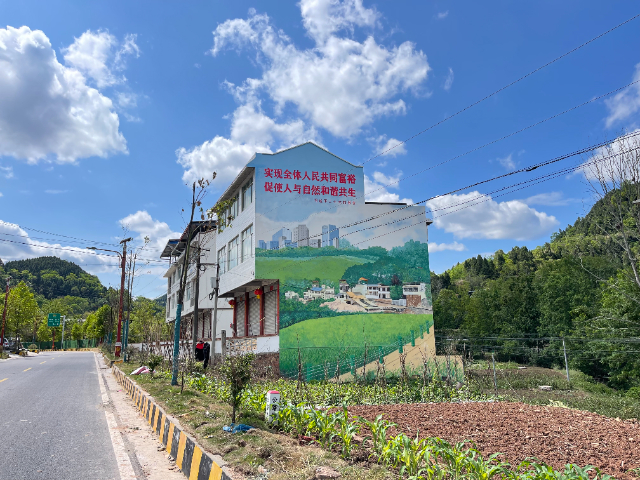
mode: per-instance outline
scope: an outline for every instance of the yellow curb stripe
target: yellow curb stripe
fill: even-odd
[[[189,480],[198,480],[199,469],[202,457],[202,452],[199,447],[194,445]]]
[[[150,423],[154,428],[155,431],[155,426],[157,423],[158,409],[156,406],[156,409],[155,409],[151,420]]]
[[[166,422],[166,418],[163,417],[161,423],[160,431],[159,435],[159,439],[161,443],[163,442],[165,426]]]
[[[221,480],[222,474],[222,470],[221,468],[217,463],[212,461],[212,463],[210,473],[209,480]]]
[[[167,441],[166,450],[168,454],[171,454],[171,446],[173,438],[173,436],[174,424],[170,422],[169,430],[167,438]]]
[[[182,465],[184,457],[184,453],[186,444],[186,435],[182,432],[180,432],[180,433],[177,456],[176,463],[181,470],[182,470]]]

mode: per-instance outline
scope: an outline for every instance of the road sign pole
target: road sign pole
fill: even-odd
[[[64,330],[66,318],[66,316],[62,316],[62,321],[63,319],[62,326],[62,331],[61,346],[61,350],[64,350]]]
[[[55,328],[52,328],[53,340],[52,346],[52,350],[56,351],[55,350]]]

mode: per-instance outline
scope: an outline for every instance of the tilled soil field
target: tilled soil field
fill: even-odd
[[[640,479],[640,424],[636,421],[627,421],[605,417],[597,414],[557,407],[545,407],[509,402],[490,403],[452,403],[361,406],[350,407],[348,412],[372,420],[379,414],[384,414],[384,418],[398,424],[398,430],[412,436],[419,432],[419,437],[437,437],[453,442],[472,440],[484,456],[499,452],[505,454],[505,459],[515,465],[529,457],[534,457],[558,469],[564,469],[564,465],[571,463],[581,466],[592,465],[619,479]]]

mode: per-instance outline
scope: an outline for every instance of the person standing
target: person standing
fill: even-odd
[[[210,354],[210,343],[208,342],[204,342],[203,350],[204,362],[204,369],[206,370],[207,367],[209,362]]]

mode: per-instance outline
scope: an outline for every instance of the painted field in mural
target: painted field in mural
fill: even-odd
[[[286,329],[286,334],[281,337],[280,350],[280,367],[285,374],[297,371],[298,365],[298,347],[300,347],[302,365],[319,365],[330,364],[331,376],[335,373],[335,365],[338,360],[347,367],[352,355],[359,360],[368,357],[368,362],[378,358],[381,346],[385,355],[390,351],[398,348],[399,336],[403,345],[410,343],[412,330],[415,338],[432,329],[432,315],[418,314],[410,314],[399,316],[395,314],[372,313],[368,314],[356,314],[310,319],[296,324]],[[343,366],[341,373],[345,371]]]

